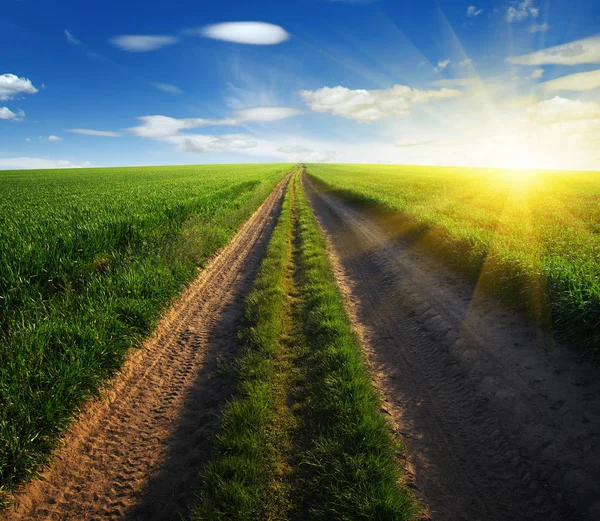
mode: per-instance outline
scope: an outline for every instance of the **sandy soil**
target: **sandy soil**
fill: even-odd
[[[5,517],[11,521],[120,520],[143,521],[180,519],[178,514],[191,505],[200,467],[210,454],[210,441],[217,425],[218,413],[231,394],[231,382],[214,376],[219,373],[220,361],[234,353],[237,346],[237,333],[243,313],[243,296],[249,291],[280,209],[283,194],[288,178],[280,184],[251,218],[243,225],[229,245],[215,257],[188,288],[161,322],[155,333],[141,349],[133,350],[125,367],[101,396],[87,407],[64,440],[56,458],[40,479],[29,484],[16,495],[17,505]]]
[[[346,296],[353,320],[364,342],[368,358],[385,400],[384,406],[408,447],[409,480],[427,508],[427,514],[432,520],[493,521],[523,520],[564,521],[600,519],[600,371],[580,359],[577,354],[556,343],[548,333],[528,323],[524,317],[486,295],[416,246],[400,238],[390,238],[374,220],[352,209],[345,203],[317,190],[307,177],[304,185],[322,227],[328,237],[338,280]]]

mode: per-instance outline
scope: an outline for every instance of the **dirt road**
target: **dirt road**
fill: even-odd
[[[386,399],[385,410],[391,414],[408,447],[408,468],[414,475],[414,482],[432,520],[493,521],[523,520],[564,521],[600,519],[600,372],[579,359],[575,353],[555,344],[548,334],[530,325],[523,317],[478,291],[473,286],[407,241],[391,240],[374,221],[348,207],[344,202],[317,191],[307,177],[304,184],[314,209],[330,243],[339,283],[344,287],[352,316],[363,338],[374,373]]]
[[[219,367],[219,360],[235,352],[237,341],[236,335],[243,310],[243,296],[249,291],[280,208],[287,177],[274,191],[254,215],[243,225],[229,245],[203,270],[161,322],[154,336],[140,350],[133,350],[126,366],[101,399],[87,407],[66,439],[55,460],[39,481],[29,484],[17,497],[17,508],[7,514],[6,520],[48,521],[82,520],[176,520],[192,502],[200,466],[210,453],[210,441],[220,409],[232,390],[226,379],[212,378]]]

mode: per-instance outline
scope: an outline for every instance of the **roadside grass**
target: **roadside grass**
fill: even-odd
[[[348,318],[328,260],[325,241],[302,189],[300,175],[296,173],[290,181],[283,208],[253,290],[246,301],[248,326],[242,334],[248,345],[239,360],[239,393],[223,412],[222,425],[211,460],[202,474],[203,486],[192,517],[193,521],[213,519],[275,520],[284,519],[347,520],[401,520],[413,518],[418,512],[415,502],[400,483],[401,473],[398,456],[402,448],[394,439],[390,427],[380,412],[380,402],[362,358],[361,349]]]
[[[299,238],[298,268],[299,272],[299,298],[302,308],[303,330],[307,343],[307,358],[305,362],[306,404],[300,413],[306,433],[305,446],[298,457],[297,476],[302,505],[311,520],[408,520],[417,513],[413,499],[406,489],[399,485],[401,472],[397,459],[403,448],[394,439],[389,425],[380,412],[380,399],[366,368],[359,342],[351,327],[340,291],[337,286],[327,254],[327,244],[301,186],[301,181],[298,175],[294,181],[299,194],[297,204],[298,212],[297,231]]]
[[[0,398],[0,502],[9,502],[11,490],[20,482],[31,477],[48,458],[58,438],[84,400],[96,393],[101,384],[119,368],[129,347],[137,345],[150,333],[162,312],[215,250],[225,245],[244,221],[253,213],[292,165],[238,165],[234,166],[138,168],[8,172],[0,174],[3,198],[0,204]]]
[[[202,491],[192,516],[193,520],[263,520],[267,521],[285,519],[290,506],[289,485],[286,477],[289,472],[287,461],[290,450],[290,433],[294,428],[295,420],[286,404],[287,390],[292,384],[294,372],[282,341],[290,322],[289,279],[287,273],[291,268],[291,191],[287,189],[278,221],[271,236],[267,250],[251,292],[246,299],[245,320],[248,325],[240,335],[246,346],[237,361],[238,395],[226,407],[223,413],[221,426],[210,461],[202,475]]]
[[[592,360],[600,361],[600,180],[596,172],[560,172],[554,171],[524,172],[487,169],[385,165],[315,165],[307,165],[310,178],[324,189],[371,213],[390,234],[426,247],[445,262],[467,274],[482,288],[525,311],[540,324],[553,329],[558,338],[570,344]]]

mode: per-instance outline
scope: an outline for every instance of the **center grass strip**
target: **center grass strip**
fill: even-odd
[[[285,478],[288,473],[287,455],[290,451],[290,433],[295,421],[287,406],[287,391],[293,374],[281,340],[289,321],[288,272],[291,267],[291,195],[289,189],[285,196],[278,222],[272,234],[267,250],[252,291],[246,301],[245,317],[249,325],[242,335],[247,345],[238,361],[239,396],[227,406],[223,414],[221,430],[216,442],[213,456],[203,475],[203,490],[192,516],[193,520],[284,520],[289,507],[289,486]]]
[[[419,512],[411,496],[400,484],[401,470],[397,459],[402,448],[394,440],[390,427],[379,411],[380,401],[363,361],[360,345],[352,329],[327,256],[326,243],[302,189],[298,171],[291,179],[280,216],[252,291],[247,299],[246,318],[250,326],[242,333],[247,345],[238,361],[239,395],[226,407],[212,457],[203,474],[203,486],[197,506],[192,515],[193,520],[272,520],[295,519],[333,520],[403,520],[412,518]]]
[[[400,520],[409,519],[418,512],[411,496],[400,484],[400,470],[398,458],[401,447],[395,442],[389,425],[380,412],[380,400],[365,366],[359,342],[353,331],[327,255],[327,244],[301,186],[300,176],[295,176],[294,182],[297,187],[297,230],[299,242],[298,263],[299,298],[302,306],[303,328],[308,350],[305,379],[307,396],[302,415],[307,438],[306,449],[300,453],[297,471],[303,507],[311,520]]]

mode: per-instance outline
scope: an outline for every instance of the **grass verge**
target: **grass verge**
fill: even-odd
[[[288,472],[287,458],[290,448],[290,432],[294,424],[294,419],[286,404],[286,394],[293,372],[281,341],[289,320],[288,281],[287,273],[291,262],[291,203],[289,189],[285,196],[278,222],[274,230],[252,291],[246,301],[245,318],[249,326],[241,333],[246,346],[238,361],[238,395],[224,410],[221,429],[216,441],[212,458],[204,472],[202,493],[192,516],[193,520],[283,520],[289,508],[289,483],[285,480]]]
[[[213,519],[275,520],[284,519],[345,520],[408,520],[418,512],[412,497],[400,484],[401,470],[397,461],[401,446],[394,440],[390,427],[379,411],[380,401],[364,363],[358,341],[353,332],[327,256],[326,243],[302,189],[300,175],[291,178],[279,221],[275,229],[253,290],[248,298],[246,315],[249,325],[243,335],[248,344],[238,361],[238,396],[226,407],[212,459],[203,473],[203,487],[198,505],[192,516],[193,521]]]
[[[307,437],[305,442],[306,448],[299,454],[298,479],[303,505],[310,519],[327,520],[406,520],[416,513],[415,505],[409,493],[399,485],[400,473],[398,458],[401,448],[392,435],[390,427],[380,412],[380,400],[365,366],[359,342],[351,327],[327,254],[327,244],[297,177],[294,181],[299,192],[297,229],[299,244],[298,262],[300,299],[302,310],[304,335],[307,341],[306,378],[306,405],[302,412]]]

